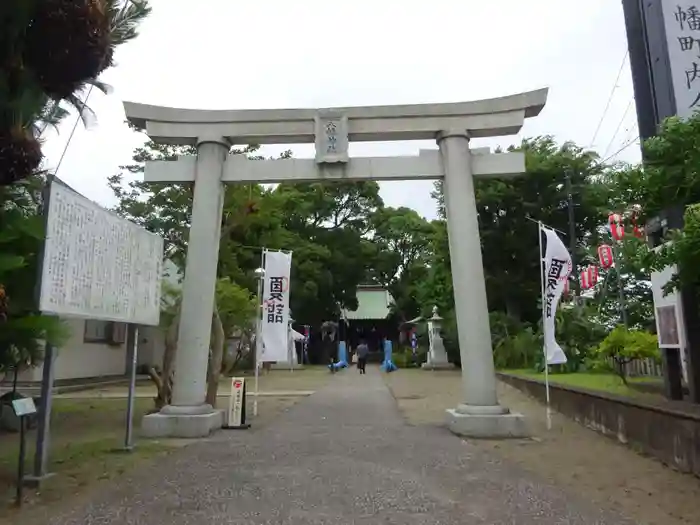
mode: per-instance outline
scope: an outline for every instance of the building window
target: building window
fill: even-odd
[[[110,322],[108,321],[94,320],[86,320],[84,324],[84,343],[106,343],[110,342],[111,331]]]

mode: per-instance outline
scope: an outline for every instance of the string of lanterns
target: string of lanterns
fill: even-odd
[[[608,225],[611,236],[615,242],[619,242],[623,240],[625,235],[625,217],[621,214],[615,213],[611,213],[608,218]],[[598,265],[591,264],[581,272],[579,277],[581,289],[586,290],[593,288],[598,283],[599,274]],[[597,248],[598,262],[600,267],[604,269],[609,269],[615,265],[615,257],[613,247],[607,244],[602,244]],[[629,216],[632,227],[632,233],[634,237],[641,238],[645,235],[637,223],[638,210],[632,210]]]

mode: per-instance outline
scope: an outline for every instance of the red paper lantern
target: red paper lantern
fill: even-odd
[[[597,266],[593,265],[589,266],[587,270],[589,274],[589,279],[591,283],[591,287],[595,286],[597,284],[598,278],[598,270]]]
[[[585,290],[593,287],[597,283],[598,277],[598,270],[596,266],[590,266],[580,274],[580,278],[581,284],[581,288]]]
[[[612,248],[608,245],[602,245],[597,248],[599,262],[602,268],[606,269],[612,267],[614,261],[613,252]]]
[[[618,241],[623,239],[624,235],[624,225],[622,216],[618,214],[609,214],[609,225],[612,237]]]
[[[591,287],[590,286],[588,278],[588,274],[587,270],[585,270],[581,272],[580,277],[580,283],[581,289],[586,290]]]
[[[633,211],[631,215],[631,220],[633,227],[633,235],[638,238],[643,238],[644,236],[643,229],[638,226],[637,221],[637,212]]]

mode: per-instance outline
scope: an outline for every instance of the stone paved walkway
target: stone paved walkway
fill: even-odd
[[[115,486],[101,486],[90,504],[47,520],[50,525],[115,524],[161,525],[368,524],[424,525],[515,524],[623,524],[632,523],[600,510],[556,488],[490,456],[439,428],[408,426],[399,415],[395,402],[378,373],[373,367],[362,377],[353,369],[337,374],[330,384],[285,413],[271,425],[251,432],[219,432],[214,438],[190,446],[174,454],[160,467],[131,472],[129,479],[122,477]]]

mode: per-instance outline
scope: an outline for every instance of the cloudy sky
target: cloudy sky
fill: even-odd
[[[540,116],[527,122],[521,136],[548,134],[596,149],[602,156],[635,162],[640,156],[634,139],[638,136],[621,3],[609,0],[461,0],[436,0],[416,2],[393,0],[356,0],[349,2],[310,0],[258,0],[249,3],[226,0],[152,0],[153,12],[143,25],[138,40],[117,50],[116,67],[104,73],[103,79],[115,88],[109,97],[93,91],[87,104],[97,113],[98,124],[87,131],[79,123],[69,143],[75,118],[68,119],[56,133],[46,133],[45,149],[48,167],[56,167],[63,156],[58,176],[92,199],[106,206],[115,204],[105,179],[118,171],[145,137],[126,128],[122,100],[186,108],[237,109],[458,102],[505,95],[549,86],[549,101]],[[429,218],[435,217],[435,206],[429,195],[430,181],[383,183],[381,193],[389,206],[411,206]],[[354,143],[351,155],[410,155],[435,143]],[[508,145],[519,140],[519,136],[474,142],[476,146]],[[312,145],[291,145],[296,157],[312,157]],[[273,156],[284,147],[267,147],[264,152]]]

